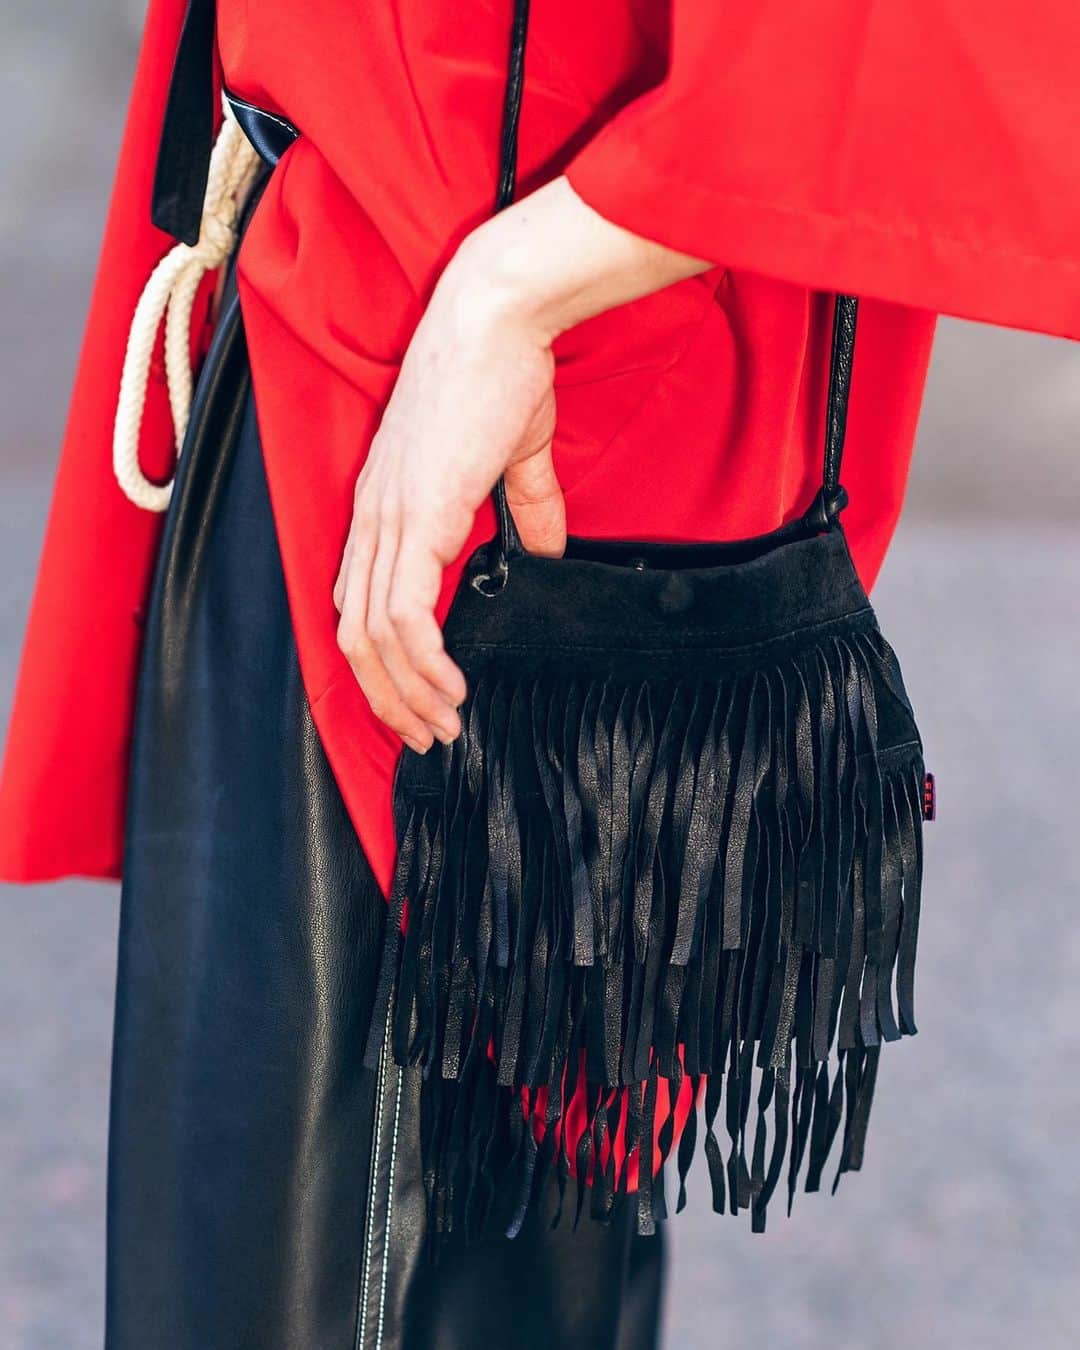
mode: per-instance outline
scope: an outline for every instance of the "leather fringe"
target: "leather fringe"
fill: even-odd
[[[423,1067],[422,1148],[431,1232],[518,1231],[552,1166],[561,1196],[576,1173],[575,1224],[585,1209],[602,1221],[629,1200],[644,1234],[667,1212],[661,1165],[674,1149],[674,1101],[689,1089],[694,1106],[675,1152],[681,1210],[688,1170],[699,1145],[705,1154],[716,1211],[748,1211],[758,1232],[785,1170],[789,1212],[805,1164],[805,1190],[816,1191],[839,1140],[835,1179],[861,1166],[881,1043],[914,1032],[914,972],[922,865],[922,753],[894,655],[877,630],[830,637],[765,669],[644,683],[485,674],[473,682],[462,737],[442,751],[440,790],[396,789],[399,856],[368,1062],[377,1061],[390,1000],[394,1060]],[[571,1138],[565,1109],[577,1092],[585,1108]]]

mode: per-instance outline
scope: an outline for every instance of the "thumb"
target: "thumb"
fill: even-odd
[[[565,549],[567,532],[564,496],[555,473],[550,442],[535,453],[508,466],[504,474],[507,497],[523,545],[527,551],[546,556],[560,557]]]

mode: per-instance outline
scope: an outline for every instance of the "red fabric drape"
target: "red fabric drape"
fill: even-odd
[[[1080,135],[1080,11],[1061,0],[1003,1],[988,6],[975,0],[907,0],[899,5],[825,0],[812,4],[767,0],[745,6],[675,1],[671,8],[670,61],[663,80],[608,122],[570,165],[569,176],[578,191],[610,219],[690,253],[806,284],[880,297],[968,318],[1080,338],[1080,186],[1076,149]]]
[[[0,875],[15,880],[42,879],[69,873],[116,877],[120,870],[128,742],[141,623],[161,521],[129,504],[112,481],[111,434],[127,332],[138,296],[152,268],[174,242],[149,224],[149,207],[154,162],[172,60],[184,12],[184,0],[153,0],[148,14],[71,403],[18,682],[0,787]],[[141,456],[146,473],[165,475],[173,458],[173,435],[161,364],[154,362],[143,421]]]
[[[966,0],[911,0],[901,7],[832,0],[812,5],[702,6],[690,0],[556,0],[533,9],[520,160],[528,185],[566,169],[580,195],[615,221],[718,262],[716,270],[583,325],[559,341],[557,460],[575,533],[678,538],[731,537],[768,529],[806,506],[816,483],[831,288],[843,287],[871,297],[863,306],[844,479],[853,499],[846,519],[858,567],[868,584],[876,574],[900,509],[933,327],[932,309],[1077,336],[1080,179],[1071,172],[1078,127],[1076,81],[1080,18],[1063,0],[978,6]],[[241,290],[270,484],[306,689],[347,806],[384,886],[393,862],[388,790],[399,746],[371,715],[335,645],[331,588],[348,521],[353,484],[423,301],[455,244],[490,210],[511,3],[499,0],[465,11],[448,0],[394,0],[379,6],[220,0],[218,37],[226,79],[239,94],[287,115],[303,132],[275,173],[242,249]],[[181,0],[152,0],[58,476],[0,784],[0,876],[25,880],[73,872],[115,876],[120,868],[126,759],[140,630],[159,524],[124,501],[110,474],[110,434],[126,331],[139,289],[169,242],[149,225],[149,194],[161,112],[183,8]],[[160,470],[169,460],[171,433],[161,387],[152,387],[143,464]],[[468,548],[491,529],[484,511]],[[459,569],[447,571],[444,610]]]

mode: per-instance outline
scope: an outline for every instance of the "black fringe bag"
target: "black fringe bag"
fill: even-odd
[[[856,300],[836,300],[822,488],[807,515],[760,538],[721,544],[626,543],[572,538],[561,560],[524,552],[500,481],[495,492],[499,534],[470,558],[444,628],[447,647],[468,678],[462,735],[450,746],[402,754],[393,788],[399,855],[367,1063],[376,1065],[387,1035],[396,1064],[422,1066],[421,1143],[430,1232],[517,1231],[553,1165],[562,1197],[572,1169],[577,1179],[575,1214],[604,1220],[629,1199],[644,1233],[667,1214],[660,1165],[675,1148],[674,1100],[689,1084],[694,1103],[676,1150],[681,1210],[688,1167],[701,1138],[716,1211],[749,1209],[758,1232],[786,1164],[788,1209],[806,1162],[805,1188],[814,1192],[839,1137],[837,1176],[860,1167],[881,1043],[915,1032],[912,990],[929,780],[902,675],[853,567],[838,515],[847,501],[839,477],[855,336]],[[528,4],[517,0],[498,206],[512,200]],[[577,1101],[573,1136],[566,1106]]]

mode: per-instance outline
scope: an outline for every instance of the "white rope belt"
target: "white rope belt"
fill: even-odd
[[[178,244],[155,266],[135,309],[124,360],[113,436],[113,466],[118,485],[137,507],[162,513],[169,504],[173,483],[155,484],[144,475],[139,460],[139,441],[151,360],[161,322],[165,318],[165,373],[178,457],[181,451],[190,414],[193,380],[191,357],[191,318],[196,295],[205,274],[223,265],[235,243],[237,221],[251,186],[260,159],[224,102],[225,118],[212,152],[199,239],[195,245]]]

